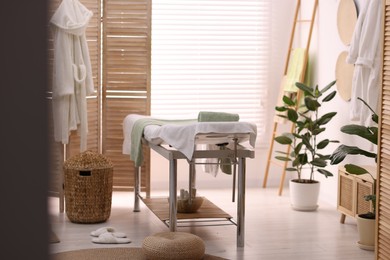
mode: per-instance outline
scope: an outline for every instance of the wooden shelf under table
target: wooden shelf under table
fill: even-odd
[[[218,219],[222,220],[223,219],[230,222],[231,225],[236,223],[232,220],[232,216],[227,213],[206,198],[204,197],[204,201],[198,211],[194,213],[177,213],[177,218],[178,222],[181,220],[196,220],[203,219],[207,220],[212,219]],[[167,225],[169,225],[169,206],[168,197],[162,198],[142,198],[142,200],[147,207],[163,222]]]

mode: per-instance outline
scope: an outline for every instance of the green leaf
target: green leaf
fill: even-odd
[[[313,150],[313,148],[310,142],[310,135],[303,135],[302,137],[302,141],[304,145],[305,145],[307,149],[312,150]]]
[[[305,84],[298,82],[295,83],[295,84],[297,88],[298,88],[303,91],[305,95],[309,95],[313,97],[314,97],[314,92],[313,88],[305,85]]]
[[[304,102],[307,108],[311,111],[316,111],[321,105],[316,99],[312,99],[314,98],[307,96],[309,97],[305,97]]]
[[[297,157],[302,165],[306,164],[308,161],[308,157],[306,153],[302,153],[297,156]]]
[[[283,154],[287,156],[289,154],[287,152],[283,151],[275,151],[275,153]]]
[[[275,141],[279,143],[279,144],[286,145],[290,145],[293,141],[292,139],[284,135],[276,137],[275,136]]]
[[[332,173],[327,170],[323,169],[317,169],[318,172],[322,174],[327,178],[327,177],[331,177],[334,175]]]
[[[297,169],[295,168],[290,167],[285,169],[287,171],[297,171]]]
[[[379,118],[377,114],[373,114],[372,117],[371,117],[374,122],[378,124],[379,120]]]
[[[331,100],[335,97],[336,93],[336,91],[334,91],[332,92],[323,99],[322,102],[327,102]]]
[[[325,128],[317,128],[313,130],[312,133],[313,135],[317,135],[325,131],[327,129]]]
[[[319,90],[319,89],[318,85],[316,85],[314,93],[315,97],[317,97],[317,98],[321,96],[322,94]]]
[[[292,165],[295,167],[300,165],[304,165],[307,164],[308,161],[307,154],[303,153],[302,154],[298,154],[294,160],[293,161]]]
[[[329,160],[330,159],[330,155],[324,155],[317,153],[318,158],[325,160]]]
[[[302,136],[296,133],[292,133],[292,134],[295,138],[300,139],[302,138]]]
[[[287,114],[289,120],[293,122],[296,122],[298,118],[298,114],[295,110],[291,109],[288,109]]]
[[[331,82],[321,90],[321,93],[324,93],[332,87],[336,82],[336,80],[335,80]]]
[[[351,135],[355,135],[363,138],[376,145],[378,142],[378,128],[376,127],[367,127],[359,125],[353,124],[349,124],[351,125],[348,125],[341,127],[341,132]]]
[[[283,161],[291,161],[291,159],[289,157],[275,156],[276,159]]]
[[[295,123],[299,131],[297,132],[299,132],[303,129],[305,128],[306,123],[301,121],[298,121]]]
[[[329,143],[329,139],[324,139],[326,140],[323,140],[317,144],[317,148],[320,149],[322,149],[326,147]]]
[[[316,158],[310,162],[313,165],[319,167],[323,167],[327,166],[327,162],[325,160],[318,158]]]
[[[328,123],[337,113],[338,112],[331,112],[327,113],[323,115],[318,119],[316,123],[319,125],[324,125]]]
[[[276,105],[275,110],[281,112],[287,111],[287,108],[283,106],[277,106]]]
[[[351,174],[357,175],[361,175],[364,174],[369,173],[366,169],[356,165],[352,164],[347,164],[344,166],[347,172]]]
[[[282,99],[285,104],[289,106],[294,106],[296,105],[294,101],[289,97],[284,95]]]
[[[300,154],[299,153],[301,150],[303,143],[301,142],[297,145],[296,146],[294,149],[294,153],[296,154]]]
[[[344,160],[347,155],[363,155],[370,158],[376,158],[376,153],[374,153],[368,152],[359,148],[355,146],[340,145],[332,154],[330,158],[331,162],[331,164],[337,164]]]
[[[372,117],[372,120],[376,123],[378,123],[379,119],[378,115],[376,113],[364,100],[359,97],[357,98],[364,103],[372,113],[373,113],[371,119]]]
[[[370,194],[372,195],[365,195],[364,198],[366,201],[375,201],[376,199],[376,195]]]

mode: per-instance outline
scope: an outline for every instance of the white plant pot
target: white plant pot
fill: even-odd
[[[361,249],[373,251],[375,246],[375,219],[370,219],[364,218],[359,215],[356,215],[357,225],[359,234],[359,238],[358,245]]]
[[[289,186],[290,196],[291,205],[294,210],[303,211],[315,211],[318,207],[318,200],[320,188],[320,182],[308,183],[300,183],[293,180],[290,180]]]

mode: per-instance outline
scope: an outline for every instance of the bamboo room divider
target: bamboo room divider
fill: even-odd
[[[106,155],[114,164],[114,190],[131,190],[134,186],[134,167],[128,155],[122,155],[122,144],[123,140],[122,121],[127,114],[133,113],[150,115],[150,94],[151,24],[151,0],[130,1],[122,0],[81,0],[79,1],[94,13],[90,21],[86,33],[91,61],[94,84],[97,91],[95,96],[88,96],[88,149]],[[54,137],[50,136],[51,146],[51,172],[50,191],[61,192],[62,160],[80,152],[79,148],[80,142],[77,133],[73,132],[70,138],[70,143],[66,146],[64,155],[62,146],[52,141]],[[146,148],[144,166],[142,170],[141,189],[150,193],[150,152]],[[50,3],[48,16],[51,17],[61,2],[61,0],[51,0]],[[49,66],[51,71],[53,56],[53,42],[51,36],[48,41],[49,47]],[[49,115],[49,126],[52,130],[52,115]]]
[[[123,137],[122,122],[126,115],[130,113],[149,115],[150,111],[151,37],[151,0],[143,0],[129,1],[125,0],[104,0],[103,32],[103,111],[102,152],[114,162],[114,188],[128,190],[134,187],[134,167],[128,155],[122,155],[122,147]],[[145,188],[148,193],[150,189],[150,153],[149,149],[144,148],[145,162],[142,171],[141,188]]]
[[[384,0],[384,7],[383,54],[382,88],[381,95],[381,106],[379,128],[378,159],[378,171],[377,194],[377,228],[376,259],[389,259],[390,253],[390,0]]]

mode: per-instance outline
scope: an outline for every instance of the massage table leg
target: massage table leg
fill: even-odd
[[[196,177],[195,164],[193,163],[189,163],[189,192],[190,198],[189,196],[189,201],[192,202],[193,195],[196,195],[193,190],[196,189]]]
[[[169,227],[171,232],[175,232],[177,228],[177,160],[175,159],[170,159],[169,162]]]
[[[244,247],[245,239],[245,190],[246,174],[245,170],[246,164],[245,158],[239,158],[238,163],[238,192],[237,213],[237,247]]]
[[[134,181],[135,179],[134,186],[134,207],[133,212],[140,212],[140,197],[139,199],[140,194],[141,184],[140,182],[141,178],[141,167],[135,167],[134,176]]]

